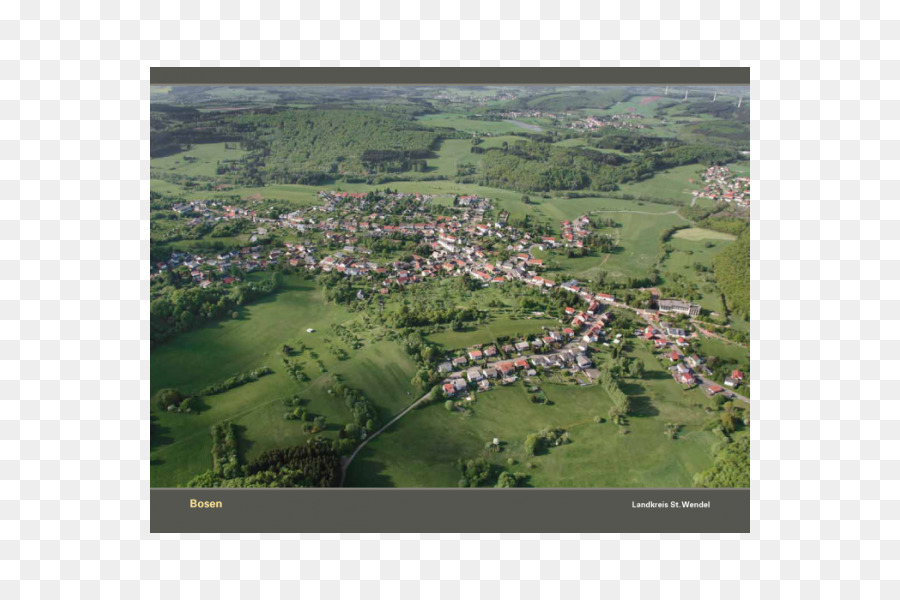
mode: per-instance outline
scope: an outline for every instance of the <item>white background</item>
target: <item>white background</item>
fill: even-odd
[[[814,2],[639,2],[466,2],[460,5],[432,2],[236,2],[49,2],[8,0],[0,4],[0,484],[0,598],[270,597],[417,598],[472,596],[522,598],[590,597],[741,598],[899,598],[898,480],[898,277],[898,202],[898,4]],[[754,417],[752,533],[745,535],[150,535],[149,530],[149,302],[149,67],[154,66],[748,66],[752,68],[754,185],[752,267]]]

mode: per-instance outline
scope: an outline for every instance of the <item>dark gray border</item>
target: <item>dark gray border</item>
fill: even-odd
[[[371,533],[439,533],[443,532],[480,533],[558,532],[563,533],[607,532],[614,533],[750,533],[750,489],[399,489],[363,488],[251,489],[151,488],[150,533],[323,533],[346,532]],[[222,508],[190,508],[190,499],[222,502]],[[682,501],[709,502],[709,507],[699,508],[672,507]],[[644,508],[631,504],[650,501],[670,504],[666,506]]]
[[[294,84],[315,85],[750,85],[750,67],[621,67],[477,67],[473,68],[459,67],[326,67],[310,68],[288,67],[151,67],[150,84],[155,85],[288,85]]]

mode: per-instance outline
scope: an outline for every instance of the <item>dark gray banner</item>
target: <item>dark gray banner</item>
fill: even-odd
[[[416,67],[330,67],[308,68],[273,67],[152,67],[149,81],[154,85],[434,85],[750,85],[750,71],[749,67],[685,67],[655,68],[645,67],[627,68],[605,67],[477,67],[473,68],[455,67],[420,68]]]
[[[750,531],[750,489],[328,489],[187,489],[151,488],[151,533],[327,533],[346,532],[369,533],[436,533],[443,532],[480,533],[556,532],[561,533],[745,533]]]

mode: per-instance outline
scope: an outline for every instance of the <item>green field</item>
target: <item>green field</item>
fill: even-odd
[[[528,131],[528,129],[507,121],[492,121],[473,119],[469,119],[466,115],[453,113],[441,113],[420,116],[417,120],[426,126],[451,128],[470,133],[495,135],[519,131]]]
[[[276,373],[224,393],[203,398],[205,408],[198,414],[191,415],[163,412],[153,403],[151,407],[154,429],[151,444],[151,480],[153,486],[170,486],[182,484],[211,466],[209,426],[226,419],[238,426],[244,459],[251,459],[266,450],[302,443],[309,437],[300,431],[300,422],[283,420],[283,399],[296,395],[309,401],[305,408],[315,414],[326,416],[330,425],[326,435],[335,436],[338,427],[350,421],[349,410],[327,393],[333,374],[340,374],[346,383],[360,390],[377,405],[386,419],[409,403],[410,380],[416,367],[398,344],[385,340],[367,340],[363,348],[355,351],[346,347],[328,330],[332,323],[354,323],[353,317],[341,307],[325,303],[309,282],[296,282],[275,297],[246,306],[238,319],[225,321],[183,334],[174,340],[153,350],[151,357],[151,395],[163,388],[175,387],[189,394],[234,375],[265,365]],[[322,373],[308,352],[296,357],[312,381],[301,385],[287,375],[281,363],[280,349],[283,343],[294,344],[301,341],[320,357],[328,372]],[[326,338],[334,345],[345,348],[351,357],[340,361],[327,349]],[[307,333],[306,328],[316,329],[315,333]]]
[[[464,348],[477,344],[486,344],[493,343],[498,337],[523,335],[539,333],[546,328],[560,328],[558,320],[546,318],[513,318],[508,316],[494,318],[486,325],[481,325],[469,328],[463,331],[453,331],[449,329],[436,334],[429,335],[428,339],[443,348],[449,349]]]
[[[734,235],[709,229],[692,227],[693,228],[682,229],[675,232],[672,236],[673,239],[696,241],[701,241],[724,240],[732,241],[736,239]]]
[[[620,212],[607,215],[622,225],[617,229],[604,231],[618,236],[618,249],[610,255],[595,255],[584,257],[568,258],[562,255],[556,256],[554,262],[560,270],[580,279],[595,279],[601,272],[612,278],[643,277],[647,275],[656,263],[659,253],[659,237],[663,230],[674,225],[684,224],[684,220],[677,215],[665,213],[655,214],[639,214]]]
[[[456,460],[485,457],[499,469],[528,473],[528,486],[543,487],[682,487],[691,485],[693,475],[711,465],[713,435],[703,430],[707,418],[704,412],[680,401],[670,401],[663,396],[651,401],[645,395],[634,398],[643,416],[631,416],[625,436],[612,423],[595,424],[594,416],[606,417],[611,403],[602,388],[542,384],[541,389],[554,404],[549,406],[532,403],[519,383],[478,395],[472,418],[449,412],[439,403],[413,411],[363,449],[348,471],[347,486],[438,487],[456,487],[459,476]],[[554,448],[535,457],[526,456],[523,447],[524,437],[545,427],[562,427],[568,431],[574,443]],[[662,434],[666,422],[678,422],[685,426],[678,440],[670,440]],[[496,436],[506,445],[502,453],[487,452],[483,447]],[[681,395],[679,386],[662,372],[659,384],[675,388],[675,394]],[[506,463],[510,457],[516,462],[512,467]]]
[[[703,186],[699,175],[704,169],[698,165],[685,165],[659,172],[649,179],[635,183],[623,184],[619,187],[622,193],[630,194],[636,197],[644,197],[659,198],[684,201],[686,205],[693,199],[692,191]],[[692,178],[695,183],[689,183]]]
[[[455,177],[457,174],[457,167],[459,163],[470,163],[477,167],[480,163],[479,156],[471,152],[472,144],[470,140],[466,139],[449,139],[441,141],[441,146],[437,153],[437,158],[427,160],[430,174],[445,175],[449,177]]]
[[[216,166],[220,161],[241,159],[246,153],[242,150],[236,148],[237,144],[233,143],[227,144],[233,149],[225,149],[226,143],[216,143],[212,144],[197,144],[188,151],[175,154],[168,156],[151,159],[151,176],[160,176],[166,174],[175,174],[190,177],[216,178]]]

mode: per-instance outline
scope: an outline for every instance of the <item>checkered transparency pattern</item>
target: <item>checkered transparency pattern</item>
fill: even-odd
[[[0,320],[0,479],[0,597],[326,597],[403,598],[472,596],[526,598],[633,596],[677,598],[738,597],[900,598],[898,524],[898,340],[898,207],[896,199],[899,160],[897,3],[616,2],[361,2],[92,3],[11,1],[0,3]],[[149,70],[151,66],[380,66],[752,66],[754,217],[752,253],[753,367],[753,531],[746,535],[151,535],[149,531],[149,328],[148,324]]]

